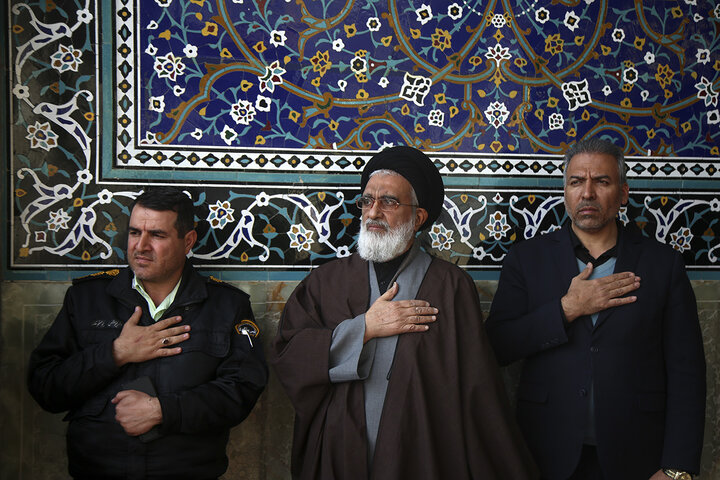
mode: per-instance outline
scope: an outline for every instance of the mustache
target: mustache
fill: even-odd
[[[390,228],[388,223],[384,221],[380,220],[367,219],[364,223],[364,227],[366,228],[371,227],[380,227],[386,230],[386,232]]]
[[[591,207],[598,210],[601,210],[601,206],[596,202],[588,201],[581,201],[576,207],[576,212],[586,207]]]

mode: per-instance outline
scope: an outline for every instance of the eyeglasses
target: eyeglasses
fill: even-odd
[[[419,205],[407,204],[402,204],[395,198],[388,196],[382,196],[377,199],[368,195],[360,196],[356,202],[357,207],[361,209],[368,209],[372,207],[376,201],[378,201],[380,210],[385,211],[394,211],[400,206],[407,206],[416,207]]]

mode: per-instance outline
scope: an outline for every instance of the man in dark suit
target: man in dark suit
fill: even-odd
[[[705,360],[695,298],[680,255],[670,247],[643,236],[637,228],[623,226],[615,217],[628,198],[623,152],[612,144],[595,138],[576,143],[565,155],[564,188],[565,207],[571,222],[562,229],[515,245],[507,255],[486,326],[489,337],[501,365],[524,359],[517,395],[517,413],[520,426],[545,479],[598,479],[659,480],[692,478],[691,473],[699,471],[703,437],[705,401]]]

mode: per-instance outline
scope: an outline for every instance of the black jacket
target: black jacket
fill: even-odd
[[[153,324],[146,302],[131,286],[132,273],[128,268],[76,279],[67,291],[62,309],[30,359],[28,383],[31,394],[42,407],[51,412],[69,411],[65,418],[69,423],[67,441],[70,474],[78,478],[179,478],[198,479],[219,477],[227,468],[226,446],[230,428],[238,424],[249,414],[267,381],[267,371],[260,339],[239,334],[235,327],[244,319],[254,321],[247,294],[227,284],[199,275],[191,266],[186,265],[179,292],[163,318],[182,315],[181,325],[191,325],[190,338],[178,345],[183,348],[182,354],[116,367],[112,355],[112,343],[137,305],[143,308],[140,325]],[[115,419],[115,407],[110,401],[128,382],[147,375],[156,389],[163,413],[163,423],[157,427],[161,437],[148,443],[127,435]]]

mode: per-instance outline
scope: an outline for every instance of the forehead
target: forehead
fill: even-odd
[[[364,193],[378,195],[386,195],[399,197],[408,196],[410,195],[411,187],[410,183],[401,175],[385,174],[381,173],[373,176],[368,180]]]
[[[129,223],[132,228],[143,230],[153,230],[174,231],[177,217],[177,212],[170,210],[159,211],[146,208],[140,205],[136,205],[132,210]]]
[[[572,157],[567,166],[566,176],[608,176],[615,178],[619,178],[618,164],[616,159],[611,155],[600,153],[581,153]]]

